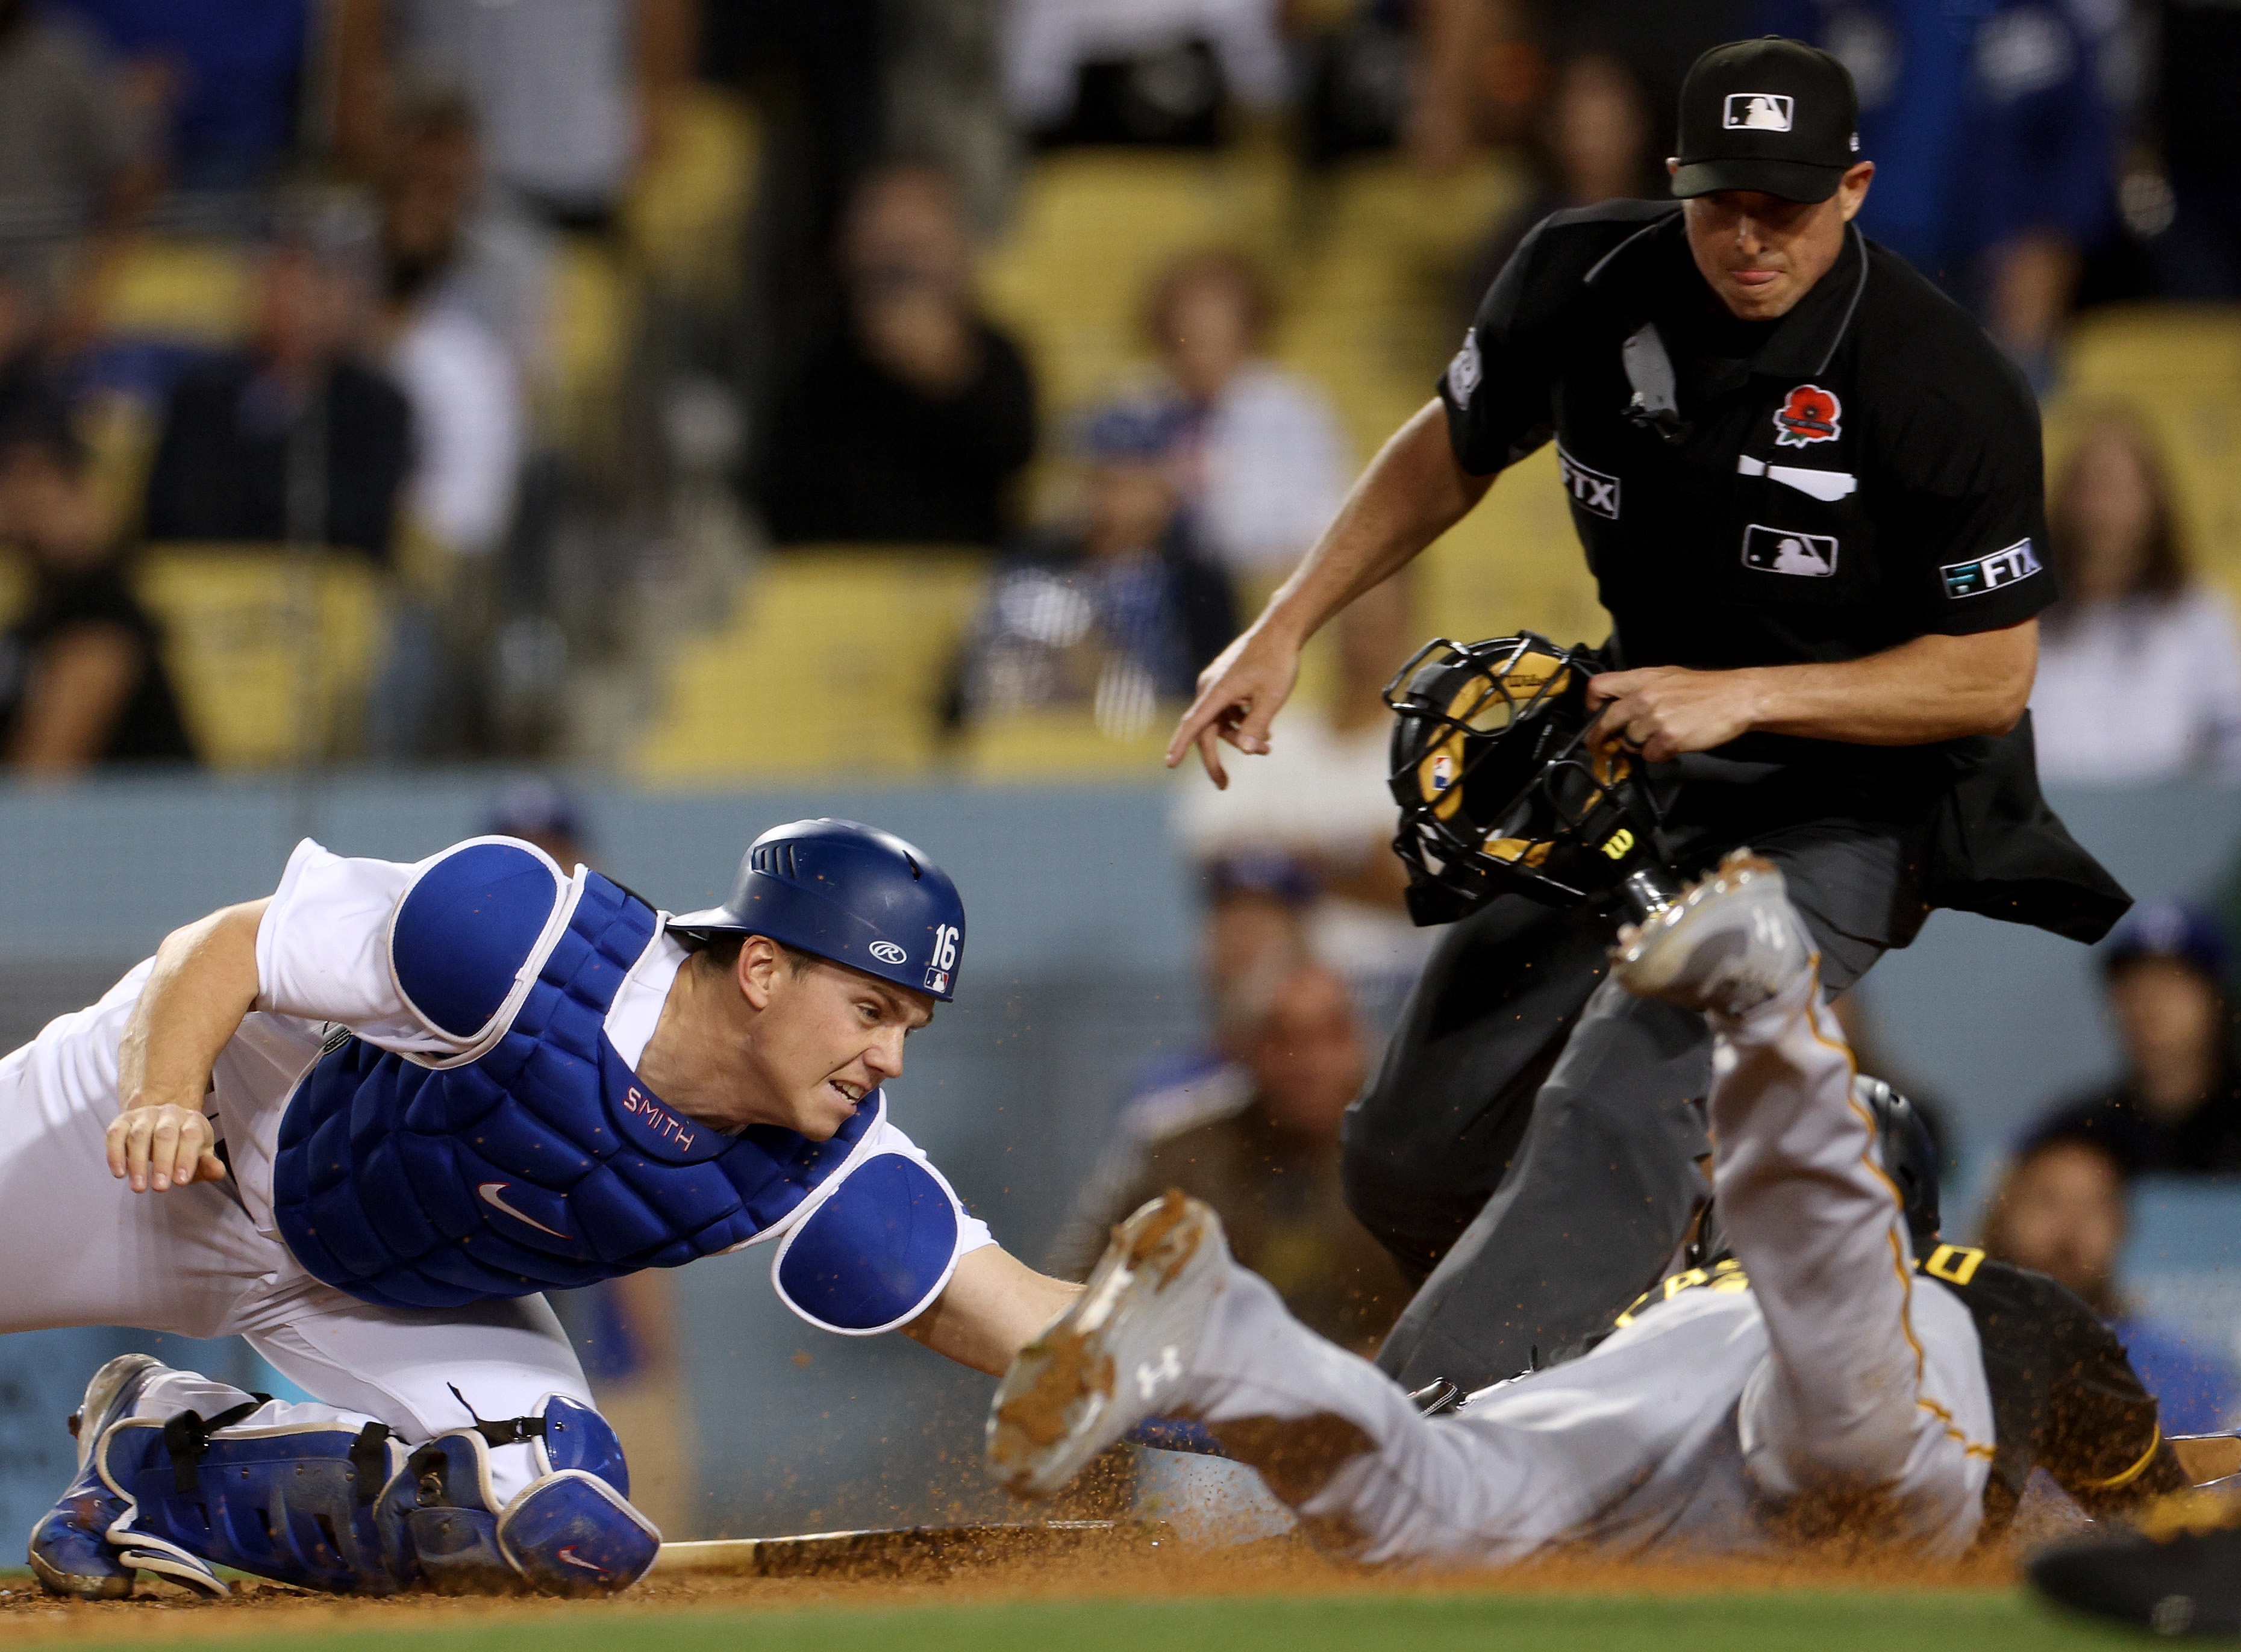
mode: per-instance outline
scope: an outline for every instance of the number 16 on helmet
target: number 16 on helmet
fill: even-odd
[[[964,945],[965,920],[961,900],[948,874],[915,846],[893,834],[851,820],[819,817],[775,827],[757,838],[744,858],[729,898],[720,906],[671,918],[669,929],[696,939],[717,933],[760,933],[785,945],[946,1001],[953,1000]]]

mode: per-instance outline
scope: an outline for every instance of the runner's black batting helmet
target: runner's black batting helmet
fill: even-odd
[[[1586,683],[1609,664],[1584,645],[1566,648],[1527,632],[1467,645],[1435,639],[1409,659],[1386,690],[1386,702],[1395,712],[1389,785],[1401,813],[1394,847],[1409,872],[1409,913],[1419,926],[1451,921],[1511,891],[1557,907],[1630,896],[1638,917],[1670,901],[1671,880],[1657,859],[1658,813],[1636,756],[1613,742],[1589,743]]]
[[[1853,1080],[1853,1096],[1874,1119],[1878,1162],[1900,1194],[1915,1256],[1926,1258],[1936,1247],[1941,1225],[1939,1154],[1936,1140],[1919,1107],[1884,1080],[1861,1074]]]

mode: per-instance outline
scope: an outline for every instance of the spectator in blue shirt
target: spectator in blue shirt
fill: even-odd
[[[1761,26],[1822,45],[1846,64],[1859,90],[1862,153],[1877,164],[1875,187],[1859,219],[1862,228],[1976,309],[1995,336],[2043,388],[2054,332],[2069,308],[2081,255],[2107,225],[2112,204],[2116,124],[2105,65],[2118,7],[2090,7],[2076,0],[1763,0]]]
[[[2076,1135],[2054,1135],[2039,1139],[2011,1165],[1992,1197],[1983,1245],[1993,1258],[2047,1274],[2083,1297],[2117,1333],[2146,1388],[2157,1396],[2166,1434],[2210,1433],[2232,1425],[2237,1401],[2236,1374],[2218,1349],[2191,1339],[2184,1330],[2145,1316],[2126,1301],[2115,1276],[2128,1216],[2125,1178],[2115,1156],[2096,1140]]]

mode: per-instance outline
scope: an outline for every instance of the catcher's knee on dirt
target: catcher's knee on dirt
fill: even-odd
[[[410,1451],[381,1425],[316,1424],[211,1428],[195,1413],[117,1421],[94,1448],[100,1477],[122,1507],[104,1534],[127,1568],[156,1571],[217,1595],[227,1592],[213,1569],[220,1566],[303,1587],[342,1593],[387,1594],[417,1585],[445,1593],[614,1594],[637,1581],[659,1552],[659,1531],[627,1502],[628,1475],[616,1435],[596,1411],[560,1395],[547,1395],[529,1415],[449,1431]],[[492,1487],[492,1449],[525,1447],[533,1469],[528,1484],[502,1502]]]

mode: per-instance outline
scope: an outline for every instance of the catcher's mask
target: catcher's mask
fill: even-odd
[[[1586,683],[1608,664],[1584,645],[1567,649],[1528,632],[1468,645],[1436,639],[1415,654],[1388,686],[1384,699],[1396,714],[1389,785],[1401,813],[1395,849],[1408,868],[1409,913],[1419,926],[1453,921],[1502,893],[1515,892],[1555,907],[1616,898],[1638,918],[1669,904],[1674,882],[1658,861],[1659,813],[1636,755],[1612,741],[1589,742]]]

